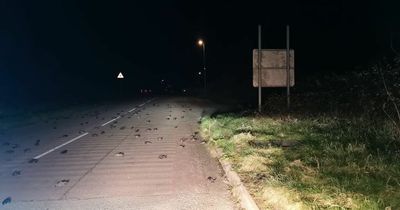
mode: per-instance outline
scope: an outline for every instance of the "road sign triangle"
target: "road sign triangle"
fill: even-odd
[[[123,79],[124,77],[122,73],[123,72],[120,72],[117,77],[119,79]]]

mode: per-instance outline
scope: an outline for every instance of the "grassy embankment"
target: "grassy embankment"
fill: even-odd
[[[360,107],[360,114],[350,114],[336,110],[331,112],[316,112],[312,110],[302,109],[289,115],[283,112],[260,115],[256,114],[225,113],[203,119],[201,125],[201,133],[208,143],[222,149],[225,156],[233,165],[261,209],[400,209],[400,145],[398,127],[388,118],[379,109]],[[336,103],[338,99],[334,94],[330,101]],[[329,101],[322,101],[321,106],[328,105]],[[383,100],[383,106],[387,107],[389,102]],[[373,111],[368,114],[363,112],[368,109]],[[348,100],[357,100],[353,96]],[[366,92],[378,96],[374,92]],[[316,101],[311,101],[314,106]],[[355,102],[350,104],[360,104]]]

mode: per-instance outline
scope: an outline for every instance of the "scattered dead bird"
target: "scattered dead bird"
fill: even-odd
[[[159,154],[159,159],[163,159],[168,157],[167,156],[166,154],[161,154],[160,156]]]
[[[172,118],[175,120],[177,120],[177,117]]]
[[[209,182],[210,181],[212,183],[214,183],[217,178],[215,177],[208,176],[207,178]]]
[[[173,127],[176,128],[178,128],[178,126]]]
[[[134,125],[133,127],[132,125],[130,129],[134,129]]]
[[[181,144],[178,146],[181,146],[183,149],[185,146],[185,144]]]
[[[12,174],[12,176],[17,176],[21,175],[21,170],[14,170]]]
[[[39,159],[31,158],[33,159],[29,160],[28,164],[29,163],[38,163]]]
[[[14,150],[9,150],[5,151],[5,153],[10,154],[14,153]]]
[[[19,144],[13,144],[12,149],[14,149],[19,148]]]
[[[145,130],[150,131],[152,130],[152,128],[148,128]]]
[[[25,148],[24,151],[24,153],[31,152],[31,149],[29,148]]]
[[[123,157],[125,155],[124,152],[119,152],[114,155],[117,157]]]
[[[63,154],[66,154],[68,151],[69,150],[64,150],[59,153]]]
[[[2,205],[5,205],[11,203],[12,199],[11,197],[9,197],[5,198],[2,202]]]
[[[139,134],[136,134],[135,137],[138,138],[142,135]]]
[[[66,185],[70,182],[69,181],[68,179],[62,179],[64,180],[57,181],[56,185],[54,186],[57,187],[61,187]]]
[[[189,139],[185,137],[183,137],[179,140],[182,142],[184,142]]]
[[[157,128],[153,128],[154,131],[155,129],[155,131],[159,129]]]
[[[139,132],[140,130],[141,129],[136,129],[135,132]]]
[[[165,119],[170,120],[170,118],[168,117]]]
[[[37,146],[39,146],[41,140],[39,139],[37,139],[34,145]]]
[[[156,139],[160,140],[163,140],[163,137],[159,137]]]
[[[151,121],[152,120],[147,120],[147,123],[150,123]]]
[[[68,134],[65,134],[61,137],[65,138],[68,137]]]
[[[120,129],[120,130],[124,130],[125,128],[125,126],[121,126]]]
[[[143,142],[146,144],[153,143],[151,141],[147,141]]]
[[[105,131],[101,131],[101,134],[105,134]]]

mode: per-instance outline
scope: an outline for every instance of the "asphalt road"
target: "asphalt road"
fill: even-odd
[[[37,121],[2,132],[0,138],[0,209],[219,209],[236,209],[224,180],[221,170],[215,159],[211,158],[198,135],[198,121],[207,106],[199,100],[192,98],[174,97],[137,100],[133,102],[89,107],[59,112],[46,116],[37,116]]]

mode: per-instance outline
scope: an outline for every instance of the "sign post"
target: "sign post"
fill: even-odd
[[[290,107],[290,49],[289,45],[290,39],[290,32],[289,25],[287,25],[286,28],[286,72],[287,78],[286,82],[287,90],[287,108],[289,111]]]
[[[261,25],[259,25],[258,28],[258,111],[261,112],[262,106],[262,85],[259,85],[262,83],[261,76],[261,61],[262,57],[261,54],[262,54],[261,49]]]
[[[259,24],[258,29],[258,49],[253,49],[253,86],[258,88],[258,111],[261,112],[262,98],[262,87],[286,87],[287,107],[288,111],[290,108],[290,87],[294,86],[295,82],[294,77],[294,50],[290,48],[290,34],[289,25],[287,25],[286,30],[286,49],[261,49],[261,27]]]

